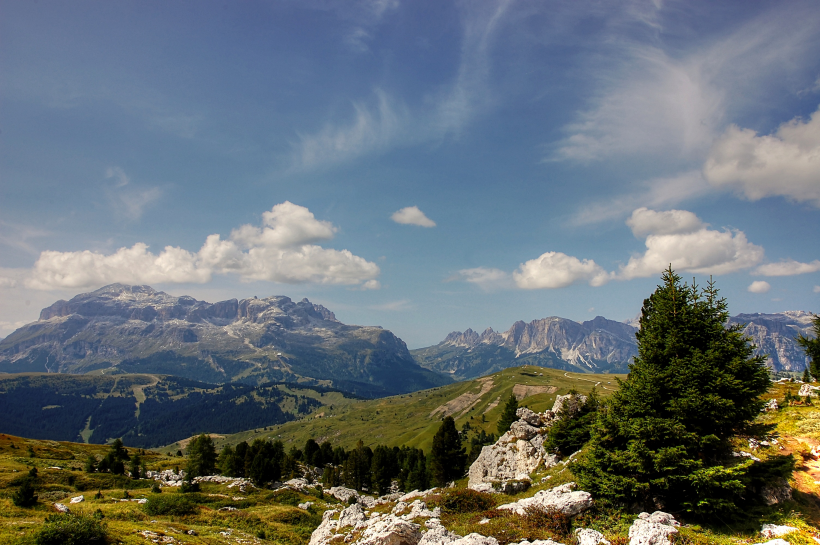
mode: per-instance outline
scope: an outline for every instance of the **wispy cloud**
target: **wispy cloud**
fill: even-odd
[[[791,259],[778,262],[764,264],[755,269],[754,274],[766,276],[791,276],[812,273],[820,271],[820,260],[815,260],[808,263],[803,263]]]
[[[36,255],[39,251],[30,241],[33,239],[44,237],[51,235],[49,231],[26,225],[18,224],[0,220],[0,244],[18,249],[30,254]]]
[[[414,308],[410,300],[401,300],[393,301],[381,304],[373,305],[367,307],[372,310],[381,311],[396,312],[408,310]]]
[[[113,187],[107,189],[108,200],[112,208],[118,216],[124,216],[132,220],[140,219],[146,207],[160,199],[163,191],[157,187],[137,187],[131,184],[131,180],[121,167],[109,167],[106,171],[106,178],[113,181]]]

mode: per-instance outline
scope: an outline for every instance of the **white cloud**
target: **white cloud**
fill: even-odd
[[[805,122],[798,117],[781,125],[774,134],[759,136],[752,129],[742,129],[734,125],[730,126],[712,147],[704,167],[704,174],[707,180],[715,186],[731,188],[752,201],[771,196],[782,196],[801,202],[809,202],[820,208],[820,108]]]
[[[647,207],[656,208],[673,206],[685,201],[713,192],[714,188],[707,183],[701,171],[697,170],[682,173],[676,176],[656,178],[638,183],[634,190],[626,194],[583,205],[571,218],[571,224],[580,226],[621,219],[639,207]]]
[[[591,286],[601,286],[609,280],[610,275],[592,260],[586,259],[582,260],[559,252],[547,252],[537,258],[523,263],[513,274],[513,279],[518,287],[524,289],[547,289],[562,288],[581,281],[588,281]]]
[[[168,246],[158,254],[149,253],[147,244],[138,243],[108,255],[92,251],[69,252],[43,251],[26,282],[27,286],[37,289],[74,288],[98,286],[116,282],[131,284],[174,283],[208,283],[214,274],[237,274],[243,281],[260,280],[283,283],[308,283],[354,285],[362,284],[369,289],[377,289],[379,283],[375,279],[380,273],[378,266],[346,250],[326,249],[311,243],[332,238],[336,228],[328,222],[318,221],[307,208],[285,202],[264,213],[262,228],[246,225],[234,230],[228,240],[222,240],[219,234],[210,235],[196,254],[177,247]]]
[[[391,215],[391,219],[396,223],[414,225],[431,228],[436,226],[435,222],[427,217],[417,206],[411,206],[400,209]]]
[[[473,268],[459,270],[456,274],[446,280],[448,281],[457,280],[462,280],[476,285],[487,292],[496,289],[511,287],[512,284],[510,274],[500,269],[494,268],[477,267]]]
[[[369,306],[370,309],[380,311],[404,311],[413,308],[412,303],[408,300],[399,300],[382,304]]]
[[[653,211],[643,207],[633,211],[631,217],[627,219],[626,223],[637,238],[644,238],[651,234],[661,235],[690,233],[704,228],[704,224],[694,213],[684,210]]]
[[[764,281],[754,281],[748,286],[747,291],[754,293],[758,293],[760,294],[765,293],[769,291],[771,287],[769,283]]]
[[[814,286],[813,291],[815,293],[820,293],[820,285],[816,286]]]
[[[108,199],[117,215],[123,215],[133,220],[139,219],[147,206],[157,201],[162,195],[162,191],[159,187],[137,188],[132,186],[131,181],[122,168],[118,167],[109,167],[106,171],[106,178],[114,181],[114,188],[107,189]]]
[[[820,260],[815,260],[809,263],[802,263],[791,259],[775,263],[770,263],[759,266],[753,273],[765,276],[790,276],[811,273],[820,271]]]
[[[0,288],[13,288],[17,286],[17,279],[1,276],[0,277]]]
[[[674,270],[708,274],[725,274],[752,267],[762,260],[764,253],[763,248],[748,242],[744,233],[740,231],[717,231],[703,227],[695,231],[666,234],[649,233],[645,241],[647,250],[644,254],[630,258],[627,264],[621,267],[616,276],[621,279],[629,279],[656,275],[671,265]]]

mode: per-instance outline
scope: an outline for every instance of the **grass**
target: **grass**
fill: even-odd
[[[371,400],[355,400],[332,394],[325,394],[323,405],[301,419],[265,429],[257,428],[215,439],[217,447],[263,438],[272,440],[281,439],[288,450],[292,444],[301,449],[310,437],[320,443],[327,439],[335,446],[354,447],[360,438],[367,445],[410,446],[429,451],[435,434],[445,413],[436,409],[460,398],[467,404],[452,414],[459,430],[467,423],[475,430],[483,429],[488,433],[496,433],[496,425],[506,400],[518,385],[518,391],[529,394],[519,400],[519,406],[527,406],[536,411],[551,409],[556,396],[573,389],[586,394],[596,385],[601,397],[606,397],[618,388],[616,378],[624,379],[626,375],[592,374],[574,373],[533,366],[505,369],[506,370],[477,379],[407,394]],[[179,442],[160,449],[169,452],[176,452]],[[538,388],[552,390],[537,393]]]

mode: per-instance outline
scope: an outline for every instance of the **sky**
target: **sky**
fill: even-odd
[[[820,311],[820,4],[815,1],[754,1],[447,0],[109,1],[0,0],[0,337],[39,317],[40,308],[114,282],[140,284],[209,301],[280,294],[325,305],[344,323],[384,326],[414,348],[439,343],[450,331],[508,329],[513,322],[559,316],[583,322],[599,315],[618,321],[633,319],[669,264],[686,279],[704,285],[712,275],[732,312]]]

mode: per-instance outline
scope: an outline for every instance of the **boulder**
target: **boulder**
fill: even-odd
[[[792,490],[788,482],[785,478],[779,478],[774,480],[762,488],[761,495],[767,505],[772,505],[787,501],[792,499]]]
[[[530,409],[525,407],[517,408],[516,415],[520,421],[523,421],[532,426],[540,427],[541,423],[541,416]]]
[[[761,535],[765,538],[776,538],[799,530],[795,527],[782,525],[764,524],[761,530]]]
[[[498,541],[492,537],[483,536],[476,533],[472,533],[468,535],[456,540],[451,543],[451,545],[498,545]]]
[[[629,545],[673,545],[669,536],[678,532],[677,527],[679,524],[672,515],[660,511],[656,511],[651,515],[645,512],[641,513],[629,529],[629,535],[630,540]]]
[[[355,497],[358,502],[359,494],[356,490],[339,486],[341,487],[333,487],[326,491],[329,495],[345,503],[349,501],[351,497]]]
[[[53,506],[58,512],[67,514],[71,512],[70,511],[69,508],[65,505],[61,503],[54,503]]]
[[[435,525],[426,532],[418,543],[418,545],[449,545],[462,537],[447,530],[440,524]]]
[[[538,435],[531,441],[521,439],[514,442],[503,442],[505,436],[493,445],[483,447],[481,452],[476,460],[469,469],[469,476],[468,487],[472,489],[483,483],[490,483],[494,484],[512,480],[529,480],[529,475],[544,463],[548,468],[557,463],[557,458],[553,456],[548,456],[542,445],[543,441]],[[535,441],[536,437],[540,441]]]
[[[767,412],[771,411],[775,411],[779,409],[779,407],[778,403],[776,399],[772,399],[764,405],[763,410]]]
[[[339,512],[336,510],[328,510],[323,513],[323,519],[320,525],[312,533],[309,545],[324,545],[330,542],[335,536],[335,532],[338,527],[338,521],[332,519]]]
[[[602,533],[591,529],[579,528],[575,530],[575,534],[577,542],[577,545],[611,545],[609,541],[605,539]]]
[[[340,529],[350,526],[355,528],[360,523],[366,522],[367,520],[361,505],[357,503],[354,503],[342,511],[339,518],[337,528]]]
[[[72,504],[76,504],[80,503],[84,501],[84,497],[83,495],[79,495],[81,496],[74,497],[70,499],[70,503]]]
[[[510,510],[520,515],[524,515],[528,506],[548,510],[553,509],[569,516],[575,516],[588,509],[593,505],[592,495],[584,491],[573,491],[576,483],[567,483],[552,489],[539,491],[532,497],[519,500],[517,502],[501,505],[496,509]]]
[[[421,539],[420,526],[392,515],[388,515],[368,525],[358,543],[361,545],[417,545]]]

